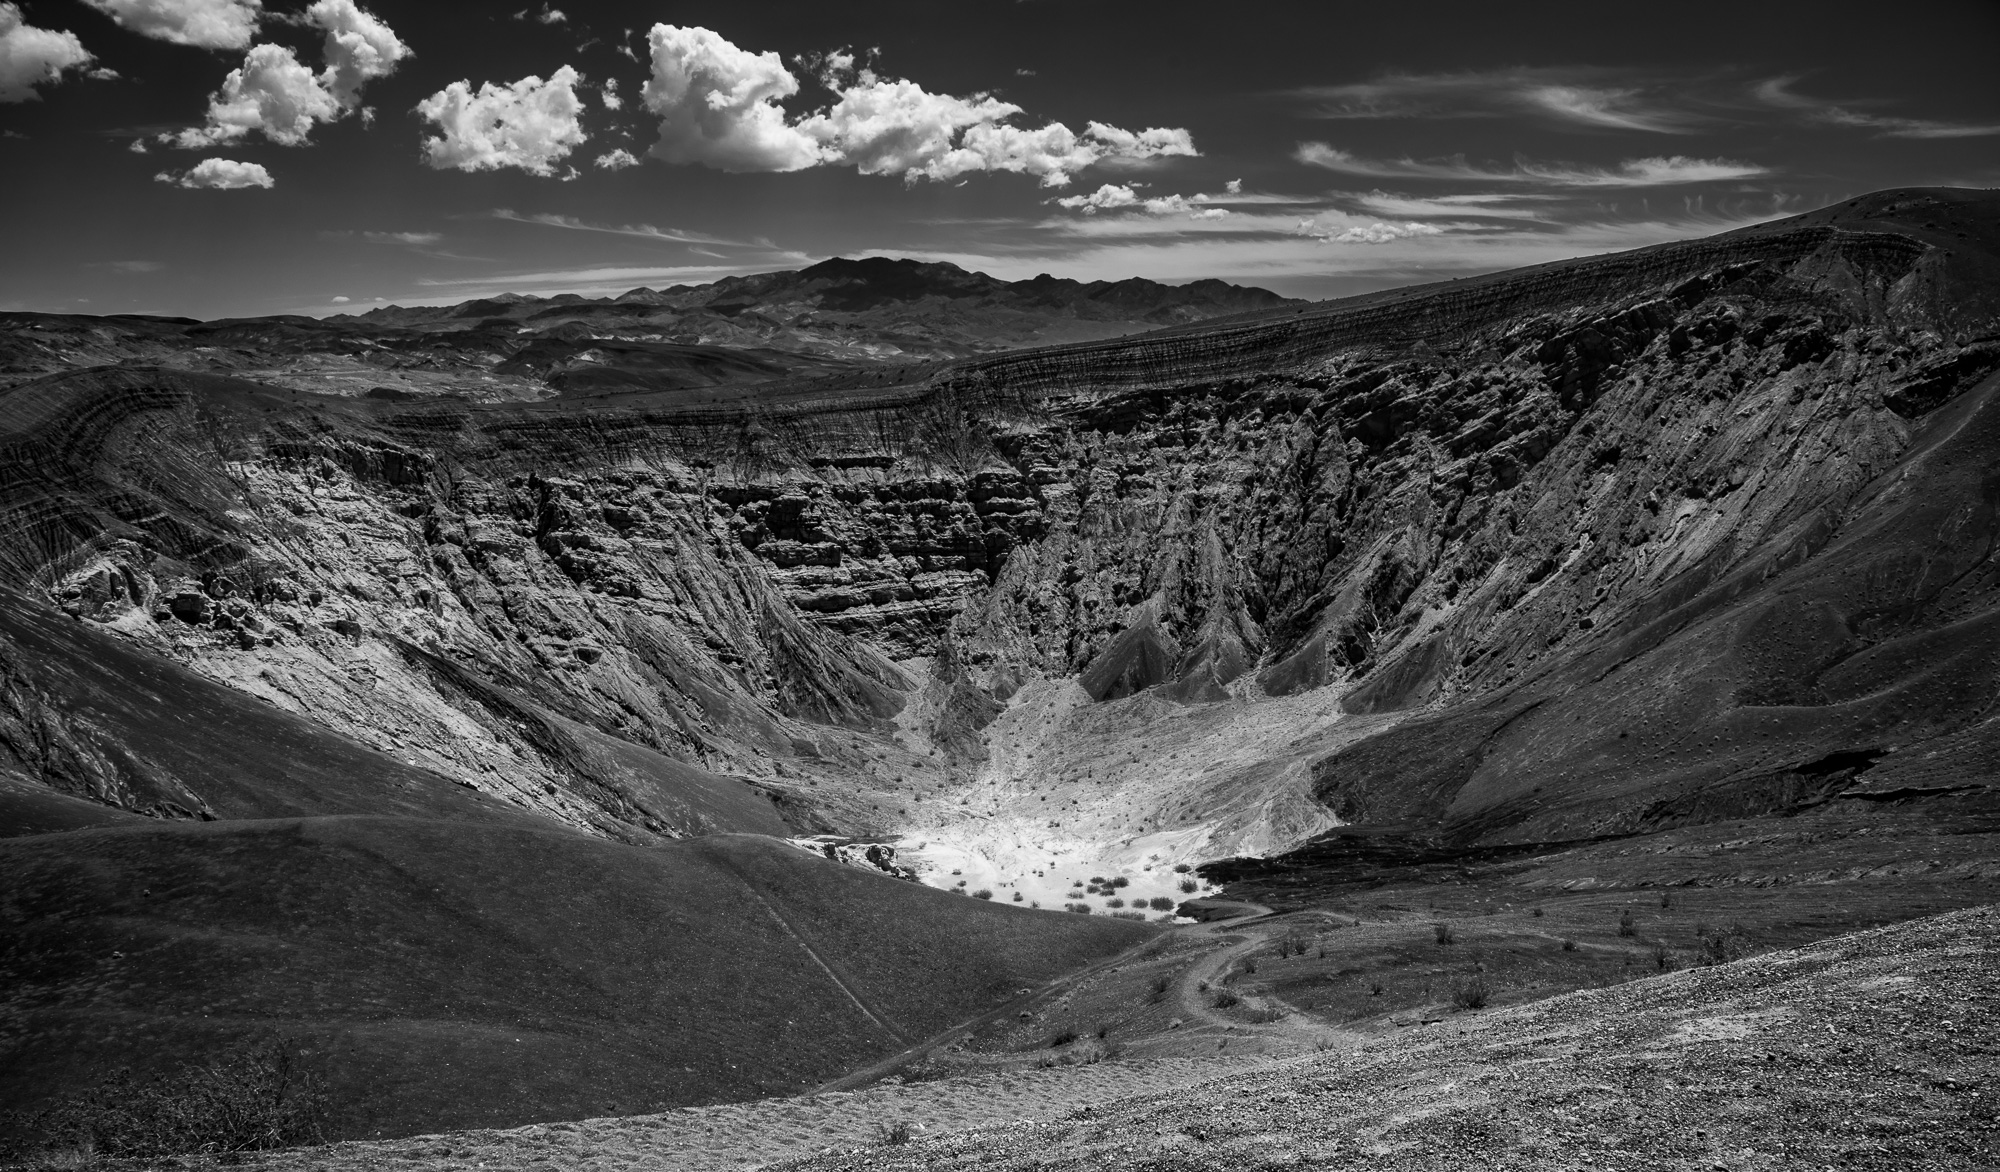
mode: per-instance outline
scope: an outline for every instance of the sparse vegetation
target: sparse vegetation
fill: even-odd
[[[883,1146],[897,1146],[909,1143],[913,1137],[913,1127],[908,1121],[899,1121],[889,1124],[877,1124],[878,1143]]]
[[[1228,990],[1222,990],[1217,992],[1211,1001],[1212,1008],[1225,1009],[1241,1004],[1241,998],[1236,994]]]
[[[1122,898],[1114,897],[1107,901],[1107,906],[1113,908],[1121,908],[1125,906],[1125,902]]]
[[[1109,884],[1111,887],[1121,889],[1129,886],[1129,879],[1124,876],[1119,876],[1112,879]]]
[[[1704,924],[1699,948],[1696,955],[1696,963],[1703,966],[1711,966],[1730,962],[1748,955],[1752,951],[1749,938],[1741,925],[1733,925],[1727,933],[1709,932]]]
[[[1618,923],[1617,934],[1621,937],[1636,937],[1636,927],[1632,916],[1629,910],[1622,913]]]
[[[1531,910],[1531,915],[1536,918],[1542,918],[1545,914],[1543,909],[1540,907],[1536,907]]]
[[[1673,954],[1664,943],[1660,942],[1653,945],[1652,954],[1656,968],[1662,971],[1671,971],[1678,966]]]
[[[1188,873],[1191,869],[1190,865],[1185,863],[1178,863],[1172,868],[1175,873],[1184,874]]]
[[[993,892],[989,889],[982,888],[971,893],[975,899],[990,900],[993,898]]]
[[[1475,973],[1454,987],[1452,995],[1452,1002],[1459,1010],[1475,1010],[1485,1007],[1489,998],[1489,991],[1483,973]]]
[[[1148,906],[1157,911],[1173,911],[1177,905],[1174,900],[1166,896],[1155,896],[1148,901]]]
[[[1148,1000],[1148,1004],[1156,1004],[1163,1000],[1171,987],[1171,979],[1164,974],[1155,978],[1151,985],[1151,991]]]
[[[1184,879],[1178,885],[1178,889],[1183,893],[1193,893],[1198,889],[1198,885],[1194,879]]]
[[[127,1071],[116,1072],[91,1089],[64,1099],[33,1115],[9,1119],[7,1129],[48,1151],[124,1158],[181,1155],[223,1155],[321,1142],[330,1099],[319,1076],[303,1066],[297,1052],[275,1041],[244,1045],[204,1065],[192,1065],[142,1081]]]
[[[1568,952],[1572,952],[1576,951],[1577,947],[1576,941],[1572,939],[1564,939],[1561,946],[1563,951]]]
[[[1052,1036],[1048,1042],[1049,1048],[1060,1048],[1076,1041],[1079,1036],[1074,1030],[1065,1029]]]
[[[1445,922],[1440,921],[1433,924],[1435,941],[1440,946],[1450,945],[1454,943],[1456,938],[1453,926]]]
[[[1371,980],[1369,984],[1370,996],[1379,996],[1384,992],[1385,986],[1380,980]]]
[[[1065,910],[1077,914],[1087,915],[1092,913],[1092,908],[1088,903],[1082,902],[1065,903]]]

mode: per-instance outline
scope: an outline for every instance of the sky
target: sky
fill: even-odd
[[[1894,186],[2000,186],[2000,2],[1909,0],[1895,5],[1754,0],[1670,5],[1284,2],[1223,5],[1162,0],[967,0],[879,3],[352,0],[0,0],[0,310],[229,316],[356,312],[376,305],[446,303],[503,293],[606,295],[873,254],[950,262],[1008,279],[1220,279],[1317,299],[1709,234]]]

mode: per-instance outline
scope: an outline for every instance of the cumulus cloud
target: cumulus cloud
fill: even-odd
[[[789,172],[819,165],[850,164],[863,173],[942,181],[979,171],[1007,171],[1035,176],[1046,186],[1066,185],[1075,171],[1106,161],[1131,163],[1197,153],[1186,130],[1157,128],[1134,132],[1092,121],[1080,135],[1058,122],[1030,130],[1011,123],[1023,109],[985,93],[964,97],[933,93],[911,81],[882,78],[869,69],[855,70],[855,56],[847,50],[824,54],[809,64],[837,98],[829,108],[793,120],[779,103],[799,92],[799,81],[775,53],[744,50],[710,30],[658,24],[649,33],[652,73],[643,93],[646,108],[661,118],[659,138],[650,153],[670,163],[698,163],[729,171]]]
[[[1309,218],[1301,221],[1298,226],[1299,233],[1324,243],[1343,244],[1385,244],[1393,241],[1442,235],[1444,229],[1438,225],[1420,222],[1379,222],[1347,226],[1327,226],[1317,219]]]
[[[623,148],[616,148],[599,156],[593,161],[596,167],[603,170],[617,171],[639,165],[639,159]]]
[[[270,188],[274,186],[273,179],[262,165],[219,158],[208,158],[185,172],[164,171],[155,175],[155,180],[185,188],[225,190],[247,188]]]
[[[434,168],[467,171],[496,170],[511,167],[545,177],[587,137],[580,123],[581,102],[574,90],[581,76],[566,64],[545,80],[532,75],[505,86],[485,82],[474,92],[466,81],[457,81],[420,102],[416,111],[427,121],[435,124],[442,133],[422,141],[427,163]]]
[[[331,297],[331,303],[336,304],[346,304],[350,302],[352,298],[342,295]]]
[[[304,146],[315,124],[334,121],[360,107],[360,90],[366,82],[391,74],[412,52],[386,24],[351,0],[316,0],[300,18],[301,22],[324,30],[324,68],[317,74],[299,60],[290,48],[268,43],[253,46],[210,100],[204,125],[159,137],[159,141],[189,149],[201,149],[242,139],[254,130],[276,144]]]
[[[325,66],[318,78],[322,86],[344,110],[358,107],[360,90],[366,82],[390,75],[402,61],[412,56],[412,51],[384,22],[351,0],[318,0],[305,11],[305,22],[325,31],[324,50]]]
[[[1059,206],[1089,215],[1102,211],[1130,209],[1157,216],[1184,215],[1197,220],[1219,220],[1231,214],[1226,208],[1200,206],[1215,197],[1199,194],[1189,198],[1177,194],[1149,198],[1140,196],[1131,186],[1106,184],[1090,194],[1065,197],[1053,201]]]
[[[270,43],[252,47],[240,67],[230,73],[217,93],[211,97],[205,125],[160,138],[186,149],[198,149],[241,139],[255,130],[279,145],[302,146],[316,123],[335,120],[342,111],[339,103],[307,66],[299,62],[291,49]]]
[[[94,59],[73,33],[40,28],[24,23],[18,4],[0,2],[0,103],[22,102],[38,99],[35,87],[60,81],[66,71],[86,68]]]
[[[740,48],[710,30],[656,24],[648,34],[652,70],[641,96],[647,109],[661,117],[659,138],[651,153],[669,163],[699,163],[734,172],[786,172],[810,167],[822,161],[819,145],[787,123],[785,113],[776,102],[798,92],[798,82],[775,52],[753,53]]]
[[[261,17],[261,0],[83,0],[89,6],[109,16],[122,27],[148,37],[172,43],[212,49],[240,49],[249,45]]]
[[[1459,157],[1432,161],[1368,159],[1321,142],[1301,143],[1293,155],[1298,161],[1344,174],[1383,178],[1414,178],[1538,184],[1560,187],[1641,187],[1735,180],[1765,176],[1771,173],[1766,167],[1724,159],[1702,159],[1683,156],[1658,156],[1627,160],[1609,168],[1519,161],[1510,169],[1482,167]]]
[[[607,110],[615,111],[622,110],[624,103],[624,99],[618,92],[618,84],[617,79],[611,78],[606,80],[600,91],[601,102]]]

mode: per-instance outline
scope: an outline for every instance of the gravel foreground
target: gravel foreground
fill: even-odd
[[[1989,906],[1827,940],[1814,946],[1491,1012],[1461,1014],[1361,1046],[1163,1093],[1081,1108],[1055,1122],[1023,1122],[896,1145],[822,1155],[781,1166],[793,1172],[960,1169],[986,1172],[1125,1169],[1170,1172],[1364,1168],[1374,1172],[1446,1169],[1979,1169],[2000,1167],[2000,909]]]

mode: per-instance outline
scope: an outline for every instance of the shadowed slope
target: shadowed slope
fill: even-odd
[[[240,1037],[276,1034],[301,1045],[329,1076],[341,1135],[377,1135],[623,1113],[797,1091],[903,1047],[1047,979],[1145,939],[1157,929],[1121,921],[1036,912],[959,897],[827,861],[761,837],[721,836],[640,849],[560,831],[372,816],[88,830],[0,841],[0,1098],[24,1106],[123,1064],[141,1071],[170,1069]]]

